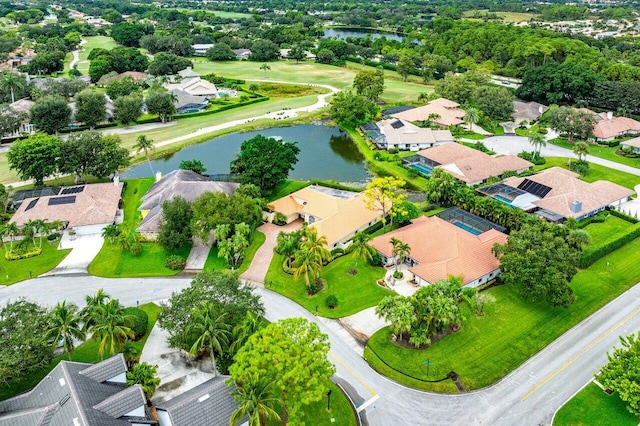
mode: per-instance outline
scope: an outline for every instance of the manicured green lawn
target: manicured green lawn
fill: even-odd
[[[245,258],[236,273],[240,274],[244,273],[249,267],[257,251],[266,240],[265,234],[259,231],[255,231],[254,233],[252,242],[245,252]],[[218,251],[217,247],[212,247],[205,263],[204,270],[211,270],[209,269],[217,270],[228,269],[228,265],[224,259],[218,256]]]
[[[311,184],[308,182],[293,180],[287,180],[281,185],[276,188],[275,194],[267,198],[267,201],[270,202],[278,199],[297,191],[306,187]]]
[[[316,403],[311,404],[304,408],[304,415],[302,421],[307,425],[329,426],[338,425],[357,425],[353,411],[347,398],[340,388],[331,381],[328,386],[332,392],[331,397],[331,409],[327,412],[327,398],[326,396]],[[274,426],[282,423],[276,422]]]
[[[630,174],[593,163],[589,163],[589,173],[584,177],[582,179],[588,182],[593,182],[599,180],[608,180],[628,188],[633,189],[636,185],[640,184],[640,176]],[[556,166],[558,167],[567,168],[568,158],[560,157],[546,157],[546,164],[541,166],[533,166],[534,171],[541,170]]]
[[[619,249],[575,275],[572,284],[578,300],[568,308],[552,308],[542,301],[535,303],[524,301],[516,288],[505,286],[492,288],[486,292],[495,297],[496,301],[485,306],[485,316],[477,317],[464,306],[465,325],[460,331],[437,342],[432,347],[422,350],[404,349],[390,342],[388,327],[371,336],[364,356],[375,368],[397,381],[420,388],[440,392],[455,392],[453,385],[447,381],[435,385],[416,381],[391,370],[376,359],[372,349],[387,362],[402,372],[419,378],[425,378],[424,359],[430,359],[433,364],[432,370],[433,378],[440,378],[450,371],[458,373],[467,390],[479,389],[495,382],[517,367],[569,329],[632,286],[640,280],[640,264],[637,260],[637,254],[640,249],[640,238]]]
[[[66,354],[55,357],[43,370],[34,372],[24,377],[20,380],[12,382],[7,386],[0,387],[0,401],[11,397],[26,391],[32,388],[49,372],[62,360],[68,360],[68,356]],[[94,363],[99,362],[98,350],[99,342],[90,340],[78,346],[72,353],[72,360],[77,362]],[[148,315],[149,320],[148,324],[147,333],[139,341],[135,342],[135,346],[142,350],[156,321],[158,315],[161,309],[160,307],[152,303],[140,305],[140,309],[144,310]]]
[[[0,285],[8,285],[34,277],[49,271],[58,265],[67,255],[72,249],[58,250],[59,241],[48,243],[45,238],[42,243],[43,252],[38,256],[31,258],[11,261],[5,260],[4,255],[0,256]],[[5,245],[8,247],[10,243],[6,241]],[[37,244],[39,239],[36,239]]]
[[[91,51],[95,48],[101,48],[109,50],[119,46],[111,37],[103,36],[89,36],[85,37],[82,37],[86,40],[86,44],[82,45],[82,50],[79,54],[79,60],[77,64],[78,70],[84,75],[88,75],[89,66],[89,62],[88,57]]]
[[[621,233],[628,229],[632,224],[620,218],[608,214],[604,223],[593,223],[583,228],[590,236],[592,240],[591,247],[597,247],[603,245],[608,239],[615,239],[619,237],[619,233]]]
[[[146,242],[142,243],[143,251],[139,256],[132,256],[128,250],[122,250],[118,242],[111,244],[107,241],[105,241],[101,250],[88,268],[89,273],[96,276],[112,278],[131,277],[168,276],[175,275],[181,271],[168,269],[165,265],[165,260],[170,255],[178,255],[186,259],[191,249],[191,245],[183,247],[174,252],[166,252],[159,244]]]
[[[553,421],[553,425],[558,426],[588,426],[597,425],[636,426],[640,421],[640,419],[629,412],[626,407],[626,403],[621,400],[617,394],[608,395],[599,387],[594,383],[590,383],[563,406],[557,413]]]
[[[640,158],[629,158],[617,155],[616,151],[620,147],[610,147],[605,145],[593,144],[589,143],[589,154],[598,157],[630,166],[638,168],[640,167]],[[553,144],[573,151],[574,146],[573,144],[569,144],[565,139],[557,138],[549,141],[547,141]]]
[[[137,209],[141,204],[141,198],[150,188],[155,182],[155,178],[142,178],[140,179],[132,179],[126,181],[126,188],[123,197],[124,221],[126,223],[133,227],[137,227],[141,220],[140,213]]]
[[[374,306],[384,297],[394,293],[377,285],[376,281],[384,276],[384,269],[380,267],[373,267],[360,260],[357,268],[358,272],[355,276],[348,273],[355,266],[355,259],[348,254],[335,260],[323,268],[321,275],[326,281],[326,287],[314,296],[307,296],[304,278],[300,277],[297,282],[293,277],[282,270],[283,258],[275,253],[265,279],[265,286],[295,301],[314,314],[316,310],[319,315],[331,318],[338,318],[354,314],[366,308]],[[331,310],[325,306],[325,299],[330,295],[335,295],[338,300],[338,306]]]

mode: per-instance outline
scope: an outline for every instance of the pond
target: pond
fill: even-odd
[[[368,31],[364,29],[348,29],[334,28],[330,28],[325,31],[323,37],[328,38],[332,37],[336,37],[340,39],[344,39],[348,37],[356,37],[363,38],[369,36],[374,39],[379,38],[383,36],[390,40],[395,40],[401,42],[403,41],[403,37],[397,34],[393,33],[384,33],[372,31]]]
[[[298,180],[311,180],[315,179],[354,183],[370,181],[370,176],[365,166],[365,159],[349,135],[338,128],[311,124],[285,127],[278,127],[249,132],[231,134],[215,138],[205,142],[187,147],[173,154],[150,162],[154,171],[159,171],[165,174],[178,168],[181,161],[196,159],[202,161],[207,170],[206,174],[229,174],[229,165],[239,151],[242,142],[259,134],[269,137],[278,137],[287,142],[297,141],[300,149],[299,160],[289,177]],[[121,173],[121,178],[126,179],[153,176],[148,163],[143,162]]]

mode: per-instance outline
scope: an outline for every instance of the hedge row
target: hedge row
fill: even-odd
[[[595,215],[597,216],[592,216],[583,220],[579,221],[577,227],[581,229],[582,229],[591,224],[596,223],[601,223],[605,222],[606,218],[600,215]]]
[[[605,256],[637,238],[640,237],[640,224],[636,224],[629,228],[629,229],[626,233],[622,234],[617,238],[606,243],[592,250],[583,251],[580,261],[580,268],[585,268]]]
[[[345,185],[335,181],[328,181],[315,179],[309,182],[313,185],[317,185],[345,191],[354,192],[361,192],[361,189]]]
[[[123,315],[128,317],[131,321],[131,325],[130,327],[135,336],[134,339],[138,340],[146,334],[148,326],[148,314],[144,311],[136,307],[128,307],[123,309]]]
[[[364,60],[364,64],[368,66],[376,67],[381,67],[386,70],[397,71],[397,66],[394,64],[382,63],[369,60]],[[362,58],[354,56],[347,56],[346,59],[351,62],[362,63]],[[409,71],[409,74],[417,76],[422,76],[418,69],[413,69]]]
[[[612,210],[614,209],[610,210],[610,214],[621,219],[631,223],[633,224],[637,224],[640,220],[637,218],[629,215],[623,212],[617,211],[619,210]]]
[[[23,251],[9,252],[5,253],[5,259],[9,261],[30,258],[35,257],[41,254],[43,250],[40,248],[35,248],[28,251]]]

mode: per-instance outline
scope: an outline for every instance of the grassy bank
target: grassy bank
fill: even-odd
[[[633,167],[640,168],[640,158],[629,158],[617,155],[615,151],[621,147],[610,147],[605,145],[593,144],[589,143],[589,155],[590,155]],[[559,138],[558,138],[547,141],[554,145],[571,150],[574,150],[574,144],[569,144],[566,140]]]
[[[485,305],[485,316],[477,317],[464,306],[465,325],[460,331],[437,342],[430,348],[419,350],[401,348],[389,341],[390,331],[386,327],[372,336],[364,356],[376,370],[401,383],[436,392],[454,392],[450,382],[435,384],[421,382],[409,377],[425,378],[424,359],[430,359],[433,364],[432,370],[433,378],[439,378],[451,370],[458,373],[467,390],[479,389],[495,382],[516,368],[568,330],[632,286],[640,280],[640,265],[635,259],[640,246],[640,238],[594,263],[591,267],[578,273],[571,284],[578,298],[569,308],[553,308],[541,301],[534,303],[523,300],[517,288],[501,286],[486,291],[495,298],[495,302]],[[383,364],[377,357],[383,358],[394,370]]]
[[[560,409],[557,413],[553,421],[553,426],[580,426],[603,425],[630,426],[636,426],[640,419],[627,411],[626,405],[617,394],[608,395],[599,387],[594,383],[590,383],[564,405]]]

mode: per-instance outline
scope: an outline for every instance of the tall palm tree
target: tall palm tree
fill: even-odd
[[[4,91],[10,91],[11,97],[11,103],[15,102],[15,90],[21,90],[25,87],[22,79],[19,74],[12,72],[5,72],[0,79],[0,88]]]
[[[62,340],[64,352],[68,354],[68,359],[71,360],[71,354],[74,349],[74,339],[82,341],[85,339],[86,335],[81,326],[82,320],[76,304],[68,303],[64,300],[56,305],[52,312],[51,319],[51,325],[46,333],[48,338],[53,339],[53,347],[55,348],[58,342]]]
[[[138,152],[136,153],[144,152],[148,163],[153,175],[155,173],[152,167],[150,162],[149,151],[154,150],[155,146],[152,140],[146,137],[146,135],[141,135],[137,137],[136,144],[132,147]]]
[[[327,242],[326,236],[318,236],[317,229],[315,228],[306,228],[306,229],[303,235],[303,240],[300,246],[301,250],[308,251],[312,252],[315,256],[317,256],[321,263],[321,265],[330,258],[331,254],[329,250],[326,248]]]
[[[34,230],[34,234],[38,234],[39,238],[39,246],[41,249],[42,245],[42,239],[43,235],[47,229],[48,228],[47,223],[45,220],[41,219],[37,219],[32,221],[32,225]],[[35,245],[35,240],[34,242],[34,247]]]
[[[262,326],[262,316],[248,310],[242,322],[237,325],[233,330],[233,342],[230,348],[232,352],[237,352],[245,344],[249,337],[259,330]]]
[[[4,225],[2,229],[3,231],[3,235],[9,236],[10,240],[10,247],[9,252],[11,253],[13,249],[13,244],[15,236],[19,235],[20,233],[20,229],[16,224],[12,222],[9,222]]]
[[[547,145],[546,138],[543,134],[536,132],[530,132],[529,135],[528,139],[529,143],[533,146],[534,152],[539,158],[540,154],[541,148],[546,146]]]
[[[189,352],[193,356],[204,350],[208,350],[210,354],[214,376],[218,375],[215,360],[215,351],[222,354],[223,346],[227,347],[231,336],[230,325],[225,322],[225,314],[219,314],[215,305],[211,302],[203,302],[200,306],[195,308],[192,312],[189,324],[185,330],[188,335],[196,336],[196,339]]]
[[[322,264],[321,260],[313,251],[301,249],[296,253],[293,265],[294,271],[294,279],[297,280],[300,276],[304,276],[307,289],[310,293],[312,279],[314,283],[320,275]]]
[[[466,112],[463,118],[464,122],[468,124],[469,126],[469,130],[473,130],[473,124],[475,124],[479,121],[480,117],[480,113],[478,109],[474,107],[469,107],[466,111]]]
[[[392,253],[397,259],[395,263],[395,270],[398,271],[398,265],[403,261],[404,257],[411,253],[411,247],[406,243],[394,237],[392,237],[390,241],[392,245]]]
[[[291,267],[293,262],[295,253],[299,250],[300,246],[300,242],[301,234],[299,231],[294,231],[288,233],[281,231],[277,237],[277,243],[274,251],[278,254],[286,258],[287,264],[289,268]]]
[[[579,161],[585,160],[587,155],[589,154],[589,147],[587,143],[585,142],[579,141],[581,142],[576,142],[573,148],[573,153],[577,156]]]
[[[352,254],[355,258],[356,262],[354,266],[354,270],[357,270],[358,262],[361,259],[366,262],[371,260],[375,251],[368,243],[372,238],[372,235],[362,232],[355,234],[352,240],[352,244],[348,247],[347,252]]]
[[[245,416],[249,416],[249,426],[265,426],[267,420],[276,421],[281,421],[280,417],[273,407],[281,402],[279,399],[274,396],[273,387],[274,381],[266,377],[261,377],[256,374],[248,381],[243,382],[241,386],[237,386],[236,389],[232,394],[238,403],[238,407],[232,414],[229,421],[230,426],[234,426],[241,422]]]
[[[129,370],[138,362],[141,354],[141,350],[138,345],[128,339],[123,346],[122,351],[126,363]]]
[[[130,327],[132,320],[131,316],[123,315],[123,309],[117,299],[111,299],[105,304],[99,305],[93,312],[91,319],[93,320],[89,330],[92,334],[92,339],[99,341],[98,354],[102,360],[106,351],[112,356],[120,349],[127,339],[134,339],[134,334]]]

